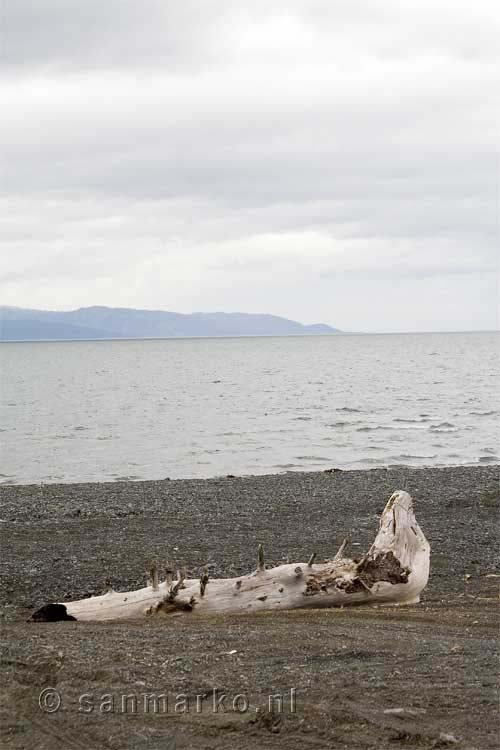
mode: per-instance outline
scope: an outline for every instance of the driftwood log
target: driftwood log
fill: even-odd
[[[181,613],[191,617],[208,613],[225,613],[234,614],[264,610],[325,607],[341,607],[349,605],[413,604],[418,602],[420,593],[426,585],[429,573],[430,547],[415,518],[412,500],[407,492],[397,491],[390,498],[381,516],[378,534],[368,552],[359,560],[344,558],[345,541],[332,559],[317,563],[313,553],[307,562],[292,563],[266,569],[262,545],[258,548],[257,569],[246,576],[227,579],[211,579],[205,569],[200,578],[190,579],[181,571],[174,576],[173,570],[166,569],[164,581],[160,582],[157,568],[152,569],[150,585],[134,591],[116,592],[110,589],[105,594],[71,602],[46,605],[33,614],[35,621],[71,620],[92,621],[124,620],[152,616],[168,616]]]

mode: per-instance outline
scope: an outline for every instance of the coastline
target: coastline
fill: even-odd
[[[139,475],[127,475],[111,478],[107,476],[93,479],[65,479],[61,477],[47,481],[36,482],[12,479],[6,474],[0,481],[0,493],[2,488],[20,488],[24,491],[31,487],[35,493],[40,493],[40,488],[61,487],[82,487],[95,486],[101,488],[107,485],[138,485],[163,482],[213,482],[228,479],[250,480],[255,479],[271,479],[288,475],[317,475],[342,472],[351,474],[381,471],[396,472],[408,470],[412,471],[451,470],[494,468],[500,467],[497,458],[487,456],[484,460],[472,459],[461,463],[445,464],[385,463],[361,466],[341,465],[339,461],[334,467],[327,464],[323,467],[315,466],[310,468],[297,466],[276,471],[265,470],[261,473],[220,474],[195,476],[164,476],[156,478],[144,478]]]
[[[173,692],[211,685],[237,693],[246,688],[258,706],[258,696],[278,687],[298,687],[297,716],[285,716],[274,726],[235,713],[170,718],[162,723],[157,715],[135,717],[135,728],[151,735],[175,725],[180,747],[230,748],[272,747],[444,747],[440,733],[462,738],[459,747],[496,747],[494,658],[498,618],[500,466],[377,469],[182,480],[1,486],[0,539],[3,561],[0,583],[4,639],[8,644],[6,683],[7,703],[23,704],[22,717],[8,725],[10,748],[25,747],[19,722],[27,721],[39,747],[51,746],[50,727],[57,725],[71,748],[71,730],[77,723],[87,734],[87,747],[102,747],[104,736],[115,735],[117,749],[131,726],[121,715],[81,717],[68,706],[56,715],[43,716],[33,699],[40,686],[56,679],[70,697],[78,690],[133,689],[136,682]],[[306,559],[315,550],[320,558],[333,554],[345,535],[351,538],[350,554],[363,553],[376,534],[378,514],[395,489],[406,489],[414,498],[417,518],[431,545],[431,578],[419,605],[403,608],[326,610],[210,619],[166,626],[161,621],[101,626],[75,623],[36,624],[25,621],[33,609],[47,602],[102,592],[108,576],[117,590],[142,586],[150,560],[172,561],[193,571],[208,563],[212,577],[245,573],[254,567],[257,544],[263,542],[270,565],[287,558]],[[61,649],[65,661],[55,675],[51,657]],[[223,719],[229,732],[219,731]]]

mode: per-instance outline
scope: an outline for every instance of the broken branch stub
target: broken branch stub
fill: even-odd
[[[204,574],[201,579],[187,579],[183,570],[178,581],[173,585],[171,570],[167,568],[165,581],[158,583],[154,575],[152,585],[134,591],[122,592],[109,591],[103,595],[72,602],[46,605],[32,615],[34,620],[73,619],[85,621],[121,620],[183,612],[188,616],[197,616],[207,613],[225,613],[234,614],[257,611],[314,607],[334,607],[351,605],[416,604],[429,576],[430,547],[415,518],[412,500],[408,492],[398,491],[391,496],[381,516],[379,530],[374,542],[360,562],[343,557],[346,541],[332,559],[317,564],[312,555],[307,562],[291,563],[265,569],[262,545],[258,551],[257,570],[245,576],[226,579],[213,579]]]

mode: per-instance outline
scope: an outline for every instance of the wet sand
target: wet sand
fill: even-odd
[[[500,567],[498,529],[500,507],[499,466],[468,468],[380,470],[173,481],[2,487],[0,512],[3,700],[2,704],[3,746],[11,748],[167,748],[167,738],[175,736],[178,748],[418,748],[455,747],[484,749],[498,747],[496,668]],[[315,550],[319,558],[332,556],[345,535],[351,537],[350,555],[361,554],[376,536],[378,515],[394,489],[407,489],[414,498],[417,518],[431,544],[431,578],[418,606],[324,610],[192,619],[184,617],[128,624],[27,623],[32,611],[43,604],[103,592],[108,577],[116,590],[143,586],[150,560],[173,561],[196,574],[200,565],[209,564],[211,576],[242,574],[254,568],[258,542],[264,543],[267,563],[306,559]],[[49,686],[59,690],[62,706],[52,714],[39,709],[38,695]],[[160,704],[158,714],[144,707],[143,694],[166,694],[169,707]],[[284,696],[283,713],[268,711],[268,696],[280,693]],[[214,709],[214,689],[227,696],[217,713]],[[175,712],[176,699],[181,693],[187,697]],[[247,711],[233,710],[232,701],[239,694],[237,706]],[[123,711],[122,695],[132,695]]]

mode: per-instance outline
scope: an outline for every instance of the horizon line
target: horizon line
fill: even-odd
[[[131,341],[145,341],[215,339],[266,338],[331,338],[347,336],[373,336],[382,335],[386,336],[399,335],[471,334],[492,333],[500,333],[500,328],[494,329],[446,330],[402,331],[337,331],[330,333],[318,333],[264,334],[251,334],[205,335],[189,336],[185,335],[173,336],[156,336],[150,337],[144,336],[134,337],[130,336],[116,337],[84,338],[24,339],[0,339],[0,344],[39,343],[75,343]]]

